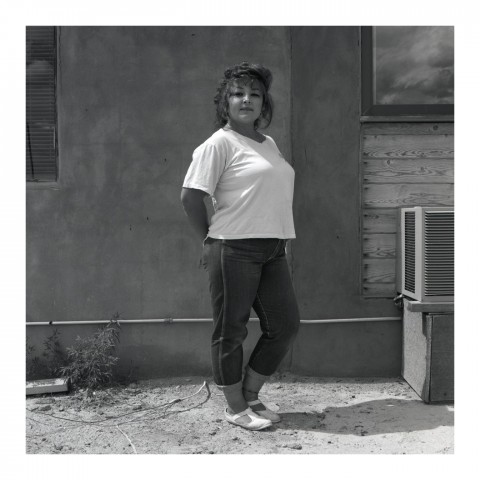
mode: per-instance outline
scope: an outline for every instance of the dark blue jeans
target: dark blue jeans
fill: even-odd
[[[276,238],[221,240],[208,237],[204,242],[203,263],[208,271],[214,323],[211,347],[213,374],[215,383],[220,386],[232,385],[242,380],[243,354],[242,345],[247,335],[247,324],[252,306],[259,318],[262,334],[251,355],[248,364],[256,373],[268,376],[274,373],[293,342],[299,326],[299,311],[285,255],[286,240]]]

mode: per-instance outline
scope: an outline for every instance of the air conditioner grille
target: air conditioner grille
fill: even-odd
[[[405,243],[404,256],[404,288],[410,292],[415,292],[415,212],[405,212],[405,234],[404,239]]]
[[[425,276],[424,280],[425,288],[425,294],[428,296],[443,295],[454,295],[454,212],[431,212],[425,211],[425,229],[424,258]]]

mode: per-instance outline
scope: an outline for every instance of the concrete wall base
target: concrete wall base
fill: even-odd
[[[293,347],[278,370],[309,376],[347,377],[400,376],[402,353],[402,328],[401,321],[370,322],[314,323],[302,323],[296,340]],[[117,353],[120,359],[117,369],[119,375],[134,380],[139,379],[196,375],[211,376],[210,355],[210,339],[212,324],[207,322],[199,323],[169,323],[125,324],[121,326],[120,341]],[[73,345],[77,336],[87,337],[102,325],[76,325],[55,325],[27,326],[27,336],[29,344],[35,347],[34,355],[41,357],[44,347],[44,342],[57,328],[62,348]],[[246,363],[261,333],[258,321],[251,321],[248,326],[249,334],[244,345],[244,359]]]

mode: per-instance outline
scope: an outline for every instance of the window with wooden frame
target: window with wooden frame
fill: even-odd
[[[361,27],[362,77],[362,116],[454,115],[454,26],[380,26],[378,27]]]
[[[56,92],[56,71],[57,55],[56,28],[47,26],[26,26],[26,180],[31,182],[50,181],[57,181],[57,135]]]

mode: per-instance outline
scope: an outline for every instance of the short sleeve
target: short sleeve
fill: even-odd
[[[217,184],[225,168],[226,162],[225,154],[219,146],[213,143],[205,142],[194,150],[192,157],[192,161],[185,177],[183,187],[197,189],[207,192],[209,195],[213,195]]]

